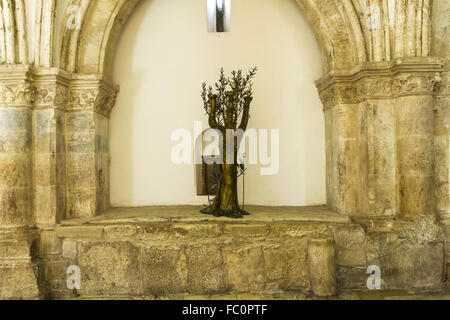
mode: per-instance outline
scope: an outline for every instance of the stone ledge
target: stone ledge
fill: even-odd
[[[201,208],[200,206],[153,206],[151,207],[117,208],[112,208],[102,215],[95,217],[70,219],[62,222],[61,226],[78,225],[92,225],[133,223],[162,222],[217,222],[243,224],[259,222],[317,222],[340,223],[350,223],[349,217],[329,210],[324,206],[298,207],[278,207],[246,206],[245,209],[252,213],[243,219],[234,219],[203,214],[199,212]]]

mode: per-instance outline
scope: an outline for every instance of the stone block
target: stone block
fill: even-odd
[[[31,113],[30,109],[26,108],[10,108],[0,107],[0,132],[14,133],[19,132],[28,132],[29,139],[31,143]]]
[[[409,218],[416,218],[426,216],[430,216],[434,213],[433,209],[435,205],[434,180],[432,176],[400,176],[399,183],[400,205],[400,215]]]
[[[339,246],[344,248],[353,249],[360,248],[365,245],[366,237],[363,227],[356,225],[338,225],[334,227],[334,234],[333,232],[335,243]]]
[[[289,223],[277,223],[270,226],[269,237],[273,237],[291,239],[295,240],[302,239],[309,236],[317,236],[331,233],[328,224],[318,223],[299,223],[295,224]]]
[[[67,196],[67,201],[66,218],[85,217],[90,217],[96,215],[96,202],[97,204],[96,195],[96,189],[78,189],[68,188],[66,198]]]
[[[308,269],[310,277],[311,289],[316,296],[333,296],[337,293],[336,282],[336,275],[335,252],[334,242],[332,240],[318,239],[310,239],[308,242]]]
[[[0,260],[7,259],[30,259],[30,245],[28,241],[22,240],[6,240],[0,241]]]
[[[365,247],[356,248],[350,249],[338,246],[336,246],[336,264],[340,266],[359,267],[366,265],[366,252]]]
[[[246,237],[246,238],[250,237],[254,238],[255,237],[263,237],[267,235],[268,231],[268,226],[265,224],[228,224],[226,225],[225,226],[225,234],[228,235],[235,237]]]
[[[14,188],[23,188],[27,187],[31,185],[31,156],[27,154],[16,155],[16,154],[9,155],[0,153],[0,187],[7,188],[13,187]]]
[[[265,280],[264,259],[262,249],[261,247],[251,247],[247,248],[228,248],[224,249],[224,255],[229,289],[232,291],[243,292],[255,292],[262,290],[265,284]]]
[[[416,288],[427,289],[437,289],[440,287],[444,272],[442,263],[444,260],[444,248],[442,243],[433,243],[426,245],[415,245],[404,243],[391,244],[388,248],[380,266],[381,270],[381,274],[383,281],[386,285],[386,289]]]
[[[397,184],[391,185],[382,185],[378,184],[370,191],[370,195],[372,204],[372,209],[370,213],[376,216],[387,216],[387,217],[396,215],[397,211]]]
[[[367,274],[367,267],[357,267],[337,266],[336,273],[337,285],[340,290],[346,289],[353,290],[367,290],[367,280],[370,275],[371,274]]]
[[[62,250],[61,244],[61,240],[57,235],[55,231],[41,231],[40,236],[40,252],[41,256],[54,255],[61,254]]]
[[[68,268],[73,264],[67,261],[55,261],[49,260],[44,263],[45,267],[45,279],[54,282],[59,282],[57,287],[65,290],[69,290],[67,286],[67,280],[69,276],[67,273]]]
[[[52,186],[57,183],[56,176],[56,157],[49,153],[45,154],[41,153],[35,155],[34,162],[35,185],[40,186]]]
[[[429,175],[433,166],[434,156],[434,152],[432,140],[430,137],[419,137],[415,136],[413,137],[405,137],[397,140],[397,151],[401,156],[401,161],[398,163],[401,174],[409,176],[420,176]]]
[[[434,117],[432,109],[433,98],[432,95],[410,96],[397,98],[397,104],[396,113],[397,125],[396,125],[398,137],[425,135],[431,137],[434,132]]]
[[[31,198],[30,193],[31,193],[29,188],[10,188],[8,189],[0,189],[0,225],[4,226],[23,225],[30,221],[31,207]]]
[[[166,294],[172,294],[186,292],[187,264],[186,258],[180,247],[152,247],[154,246],[142,248],[140,259],[140,269],[143,289],[143,293],[147,295],[153,295],[160,296]]]
[[[0,266],[0,299],[35,299],[39,298],[39,292],[36,278],[33,269],[30,264],[16,264],[12,266]]]
[[[40,153],[51,153],[56,152],[55,134],[54,117],[54,109],[45,109],[43,110],[34,110],[34,133],[34,146],[35,152]]]
[[[309,278],[307,260],[307,244],[306,240],[296,242],[294,246],[286,245],[282,245],[274,247],[264,247],[264,257],[266,277],[266,289],[296,290],[303,289],[307,289],[309,286]]]
[[[72,153],[91,153],[95,151],[95,117],[93,112],[73,112],[66,115],[66,132],[67,148],[67,152]]]
[[[0,128],[0,153],[9,154],[25,154],[30,152],[32,139],[30,133],[26,131],[22,131],[12,132],[4,131]]]
[[[186,250],[188,272],[187,277],[187,288],[190,293],[201,294],[217,293],[225,291],[225,279],[224,266],[221,247],[217,245],[207,244],[207,245],[190,246]]]
[[[100,295],[137,295],[141,294],[140,283],[142,280],[139,268],[139,249],[129,242],[124,241],[118,242],[112,242],[82,241],[80,244],[80,250],[78,254],[78,260],[81,271],[81,295],[93,296]]]
[[[195,239],[215,239],[223,234],[222,228],[217,224],[174,224],[169,230],[173,231],[174,237],[182,239],[184,238]]]
[[[73,188],[79,189],[88,188],[92,188],[96,187],[96,177],[95,154],[68,154],[66,157],[67,183],[68,187]]]
[[[55,230],[58,236],[58,237],[76,239],[84,239],[93,240],[102,239],[104,235],[104,229],[107,227],[99,226],[63,226]]]
[[[73,262],[77,261],[77,256],[78,252],[77,247],[77,242],[72,240],[64,240],[62,244],[62,256],[70,261],[74,261]]]
[[[54,224],[60,221],[64,212],[64,206],[65,202],[64,193],[65,192],[64,188],[55,186],[35,186],[35,205],[36,222],[39,224]]]

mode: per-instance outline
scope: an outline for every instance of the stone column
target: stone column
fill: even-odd
[[[361,69],[351,74],[329,75],[318,81],[319,90],[325,106],[327,157],[327,201],[330,209],[365,219],[387,220],[396,216],[412,219],[422,216],[434,214],[435,208],[434,183],[433,90],[443,66],[441,59],[431,58],[409,58],[390,62],[370,63],[364,64]]]
[[[358,125],[358,105],[353,99],[347,99],[349,94],[353,96],[355,87],[337,84],[333,77],[326,77],[317,83],[324,106],[326,138],[326,154],[327,204],[330,209],[345,214],[356,214],[358,209],[359,183],[358,184],[359,158]]]
[[[439,215],[443,218],[450,219],[450,186],[449,182],[450,176],[450,98],[450,72],[446,72],[442,74],[442,81],[436,94],[434,106],[435,122],[435,128],[434,132],[435,136],[436,170],[437,207]]]
[[[39,297],[39,291],[32,261],[32,243],[38,236],[29,228],[34,222],[32,211],[33,198],[32,193],[32,89],[31,82],[32,76],[28,66],[22,65],[1,65],[0,70],[0,299],[30,299]]]
[[[381,71],[386,72],[386,64],[378,64],[367,66],[360,82],[361,98],[365,100],[360,103],[360,139],[361,157],[360,168],[361,180],[360,210],[361,214],[372,219],[385,219],[396,215],[398,211],[397,193],[396,152],[395,111],[395,104],[391,95],[391,79],[387,76],[374,76],[373,74]]]
[[[52,225],[60,222],[64,215],[66,200],[65,179],[66,174],[65,167],[66,155],[65,140],[65,113],[64,109],[67,101],[67,96],[69,80],[69,76],[56,69],[41,69],[35,72],[34,81],[35,90],[33,118],[34,175],[34,208],[37,225]]]
[[[95,216],[104,212],[109,206],[109,117],[117,95],[118,87],[111,83],[100,79],[96,76],[84,75],[72,80],[70,85],[69,100],[66,111],[66,141],[67,201],[66,218]]]
[[[0,226],[25,226],[33,223],[32,212],[32,137],[31,131],[32,115],[30,74],[28,66],[5,65],[0,67],[0,190]]]
[[[435,84],[440,81],[440,72],[442,68],[442,61],[429,59],[418,59],[399,65],[400,70],[397,75],[393,78],[392,87],[393,94],[396,98],[396,124],[397,155],[398,171],[398,184],[399,212],[401,217],[414,220],[426,216],[433,216],[436,211],[435,180],[434,128],[433,95]]]
[[[450,72],[442,73],[442,81],[437,92],[436,92],[434,109],[435,117],[435,138],[436,169],[436,190],[437,210],[445,229],[447,242],[446,243],[446,270],[447,278],[450,277]],[[450,289],[450,284],[447,285]]]

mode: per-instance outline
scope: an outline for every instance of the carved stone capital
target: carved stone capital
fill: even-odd
[[[118,91],[118,87],[110,82],[89,76],[83,76],[72,80],[69,87],[68,103],[66,109],[68,111],[85,111],[87,110],[94,111],[107,117],[109,117],[112,109],[114,107]]]
[[[51,68],[53,69],[44,69],[36,70],[33,75],[34,76],[32,97],[34,106],[38,109],[47,108],[64,109],[68,100],[68,88],[70,80],[70,75],[60,70]]]
[[[32,103],[32,94],[33,90],[32,85],[32,78],[29,66],[15,65],[2,65],[0,68],[0,107],[31,107]]]
[[[2,65],[0,68],[0,106],[5,107],[24,107],[41,109],[52,108],[69,111],[80,110],[91,110],[108,117],[115,103],[118,90],[118,86],[95,75],[71,75],[57,68],[42,68],[34,69],[28,66],[18,65]]]
[[[449,97],[450,95],[450,72],[448,71],[447,71],[441,74],[442,81],[436,86],[436,96],[441,97]]]
[[[338,104],[354,104],[359,103],[368,99],[386,99],[414,95],[434,95],[436,86],[441,80],[441,74],[443,71],[443,63],[442,59],[434,58],[414,58],[416,59],[398,60],[387,63],[367,63],[355,72],[348,74],[330,74],[317,81],[317,85],[321,99],[326,109],[330,108]]]

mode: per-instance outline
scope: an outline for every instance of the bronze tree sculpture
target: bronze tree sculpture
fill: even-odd
[[[238,162],[237,156],[239,150],[240,140],[247,127],[250,116],[250,105],[252,101],[252,80],[256,73],[257,68],[250,69],[249,74],[243,75],[241,70],[232,72],[230,77],[225,77],[223,68],[220,72],[219,82],[215,84],[215,90],[210,85],[209,89],[204,82],[203,85],[202,96],[204,103],[204,107],[209,119],[209,124],[212,129],[218,130],[221,138],[220,144],[221,156],[218,157],[220,166],[217,190],[214,198],[207,207],[200,211],[203,213],[234,218],[241,218],[248,213],[240,208],[238,201],[237,182],[239,168],[243,169]]]

